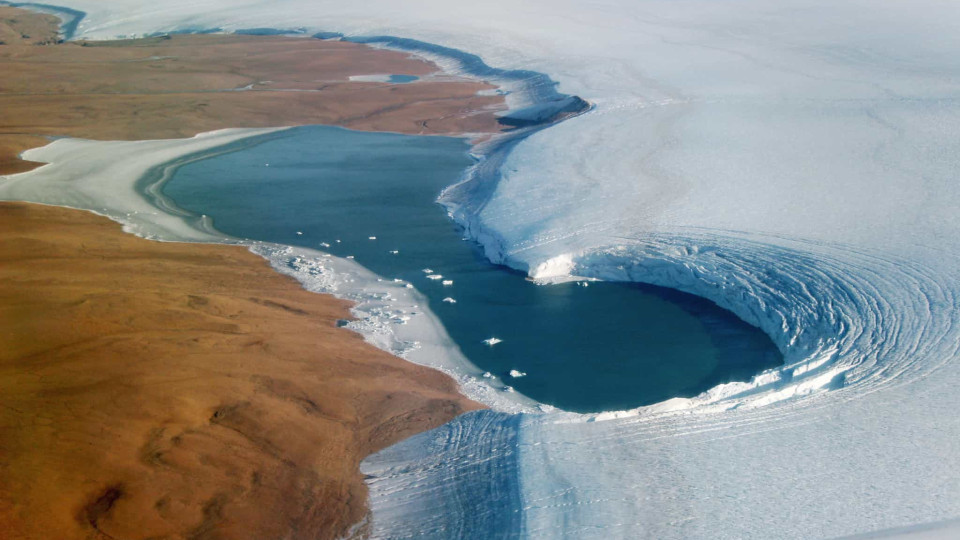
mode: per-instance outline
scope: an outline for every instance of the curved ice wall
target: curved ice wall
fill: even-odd
[[[547,280],[573,274],[654,282],[705,295],[767,331],[786,353],[787,367],[700,396],[586,422],[582,417],[558,415],[486,418],[479,412],[368,460],[375,530],[386,538],[429,531],[492,531],[491,492],[477,460],[499,460],[516,474],[515,497],[502,511],[520,513],[506,533],[536,536],[758,537],[826,537],[956,517],[960,510],[960,423],[957,418],[957,312],[960,194],[955,181],[960,165],[960,3],[942,1],[608,1],[370,2],[177,0],[62,1],[89,14],[77,28],[82,37],[111,37],[185,28],[305,27],[357,36],[401,36],[476,53],[490,66],[549,73],[565,93],[582,96],[596,106],[591,112],[530,136],[518,144],[500,165],[495,187],[448,190],[446,201],[493,258]],[[422,468],[426,450],[460,457]],[[456,507],[436,503],[454,494]]]

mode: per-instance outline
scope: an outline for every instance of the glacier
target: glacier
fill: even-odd
[[[688,538],[828,538],[921,524],[960,535],[960,399],[958,393],[960,210],[960,4],[948,1],[654,0],[442,2],[438,0],[339,2],[316,0],[113,0],[58,0],[87,14],[74,29],[78,37],[110,38],[189,28],[302,28],[310,32],[332,31],[387,47],[404,47],[376,37],[395,36],[476,54],[487,66],[550,75],[560,92],[589,101],[590,111],[493,151],[464,182],[448,189],[440,199],[491,258],[546,282],[571,277],[640,281],[681,289],[710,299],[767,332],[787,358],[785,366],[704,393],[639,409],[598,414],[475,412],[366,459],[375,537]],[[514,111],[526,111],[539,97],[514,79],[507,99]],[[471,68],[438,52],[452,70]]]

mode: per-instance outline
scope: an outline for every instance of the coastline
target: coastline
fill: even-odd
[[[479,201],[486,197],[461,197],[464,190],[472,191],[481,190],[489,193],[496,189],[500,173],[499,169],[510,150],[527,135],[533,133],[546,126],[586,110],[590,106],[578,98],[572,98],[568,101],[561,99],[545,108],[536,107],[519,109],[523,113],[506,125],[512,125],[513,130],[510,134],[496,135],[476,148],[482,149],[483,157],[473,170],[467,173],[462,181],[451,186],[442,194],[442,203],[446,206],[452,218],[469,230],[468,236],[477,237],[485,249],[488,257],[498,262],[503,262],[500,257],[492,256],[499,251],[491,251],[491,244],[484,240],[483,224],[473,221],[473,208],[461,206],[459,203],[464,200]],[[39,157],[49,153],[55,154],[61,150],[73,146],[76,156],[81,156],[89,169],[85,174],[103,177],[106,167],[114,165],[110,162],[117,155],[107,145],[132,145],[124,153],[128,154],[139,153],[147,145],[180,144],[186,142],[182,140],[161,141],[155,140],[126,143],[117,141],[97,143],[72,139],[57,141],[51,145],[26,152],[24,156],[29,159],[34,157],[39,161],[47,161],[47,157]],[[115,212],[104,211],[108,209],[90,208],[104,213],[125,224],[128,231],[156,238],[163,238],[164,234],[150,233],[136,229],[141,223],[127,219]],[[208,137],[234,137],[238,141],[252,135],[253,131],[245,132],[234,129],[224,129],[211,133],[207,132],[188,141],[198,141]],[[369,124],[384,130],[405,133],[421,133],[424,124],[405,122],[397,129],[387,129],[383,126],[393,126],[394,124],[375,122]],[[581,422],[595,418],[602,419],[605,415],[579,415],[560,411],[553,417],[554,421],[569,422]],[[540,411],[549,409],[536,408],[534,404],[521,404],[517,408],[517,402],[508,398],[508,406],[501,407],[497,403],[496,409],[502,411]],[[185,148],[173,151],[163,159],[152,160],[157,164],[165,163],[172,159],[178,159],[193,153],[193,149],[189,150]],[[102,201],[104,196],[112,199],[115,195],[108,186],[99,185],[100,195],[90,197],[89,202]],[[290,265],[289,261],[299,259],[299,254],[291,253],[286,262],[278,262],[270,256],[276,270],[283,272],[285,267]],[[350,116],[329,123],[344,123],[353,128],[364,125],[356,117]],[[116,181],[142,174],[125,171],[121,174],[113,174],[111,170],[107,176]],[[176,240],[222,241],[223,238],[178,236]],[[374,342],[378,338],[374,335],[377,329],[363,328],[365,337]],[[385,111],[376,110],[370,114],[386,113],[388,123],[394,120],[390,115],[394,110],[388,106]],[[98,153],[101,158],[94,158],[88,150],[92,150],[94,146],[99,146]],[[78,162],[68,159],[60,164],[69,168]],[[209,36],[175,36],[171,39],[191,38],[205,38]],[[213,148],[230,141],[224,139],[223,143],[217,144],[210,141],[209,147]],[[392,344],[378,344],[381,348],[392,350]],[[508,72],[510,77],[524,77],[522,71],[515,74]],[[137,167],[142,167],[145,159],[137,159]],[[458,370],[445,370],[450,375],[455,376]],[[46,171],[37,171],[37,173],[49,172],[55,165],[49,165]],[[547,88],[553,89],[549,79],[545,79]],[[190,233],[194,234],[203,229],[194,227]],[[171,133],[167,136],[181,136],[185,133]],[[575,106],[572,110],[566,108],[571,102]],[[100,165],[96,164],[97,159],[106,160]],[[164,220],[171,217],[177,221],[175,216],[163,216]],[[123,196],[125,203],[133,199]],[[78,171],[68,171],[67,177]],[[463,383],[465,379],[458,377],[459,382]],[[91,144],[90,148],[82,148],[87,144]],[[60,203],[72,206],[76,203]],[[483,399],[484,403],[490,404],[489,400]],[[478,137],[474,137],[474,142],[478,141]],[[363,286],[369,288],[369,282]],[[402,355],[404,351],[395,351]],[[392,86],[397,89],[403,86]],[[463,134],[456,131],[452,134]],[[471,396],[477,395],[470,391]],[[410,126],[417,127],[415,131]],[[378,84],[366,82],[364,84]],[[442,325],[439,330],[443,332]]]
[[[336,328],[336,320],[349,317],[347,303],[304,291],[298,283],[273,271],[264,260],[239,246],[155,243],[123,233],[111,221],[82,211],[17,203],[0,203],[3,306],[7,345],[2,353],[3,421],[2,467],[5,487],[0,492],[0,524],[17,538],[84,537],[93,529],[111,537],[182,535],[215,528],[221,538],[278,537],[294,531],[302,538],[337,538],[365,516],[365,491],[357,466],[364,456],[413,434],[429,429],[479,405],[461,396],[450,378],[365,345],[360,335]]]
[[[226,34],[180,34],[131,40],[56,42],[55,17],[39,14],[15,16],[25,11],[0,5],[0,65],[6,75],[0,93],[0,175],[23,172],[37,166],[17,160],[17,156],[46,137],[68,137],[104,140],[132,140],[182,138],[225,128],[258,128],[312,124],[337,125],[359,130],[486,137],[503,129],[496,114],[505,111],[504,98],[491,83],[445,74],[435,63],[404,53],[343,41],[299,37]],[[365,78],[377,74],[403,74],[417,79],[410,84],[370,81]]]
[[[42,164],[29,158],[54,148],[78,146],[50,195],[69,193],[87,177],[91,190],[74,200],[34,201],[90,210],[95,213],[19,202],[1,202],[4,313],[7,347],[2,356],[4,399],[0,470],[7,481],[0,493],[0,527],[22,538],[61,537],[193,536],[330,538],[366,534],[366,495],[358,464],[367,455],[482,406],[462,396],[453,378],[374,348],[369,337],[336,327],[350,317],[347,302],[308,291],[265,253],[276,246],[155,243],[123,233],[107,217],[124,224],[124,231],[160,239],[166,235],[134,230],[131,220],[105,207],[143,198],[122,182],[140,174],[144,159],[116,163],[109,151],[91,155],[83,145],[123,145],[139,155],[155,144],[154,163],[250,136],[250,130],[221,128],[327,123],[372,131],[486,137],[501,130],[494,113],[502,109],[503,96],[478,94],[492,85],[439,74],[436,66],[405,54],[355,44],[268,36],[203,36],[162,37],[187,51],[206,41],[244,48],[268,41],[279,47],[308,44],[342,56],[337,64],[347,69],[316,91],[297,87],[300,81],[281,81],[282,90],[238,91],[216,79],[210,88],[157,92],[88,92],[82,85],[98,75],[89,65],[61,79],[65,93],[42,96],[4,91],[0,140],[0,174],[21,173]],[[0,47],[0,63],[25,69],[10,80],[25,87],[70,63],[45,61],[40,71],[31,72],[30,55],[56,55],[66,47],[88,53],[101,47],[20,43]],[[423,80],[411,85],[350,80],[354,71],[417,72]],[[27,151],[52,134],[119,140],[107,144],[70,138]],[[197,98],[196,90],[220,109],[169,107]],[[223,243],[223,237],[192,232],[175,240]],[[137,209],[186,234],[173,218],[146,207]],[[295,55],[269,68],[281,71],[303,59]],[[54,126],[30,124],[36,119],[54,117],[63,121]],[[356,62],[358,54],[379,57],[371,66]],[[109,44],[107,57],[125,49],[123,44]],[[47,165],[33,173],[56,173],[58,165]],[[132,77],[106,83],[123,87],[138,77]],[[141,140],[197,135],[187,140]]]
[[[535,132],[589,109],[590,105],[577,97],[559,93],[550,77],[536,72],[492,68],[473,55],[417,41],[383,36],[367,39],[344,38],[340,41],[324,41],[302,37],[279,37],[273,32],[255,32],[260,35],[191,33],[103,42],[99,45],[121,49],[142,40],[151,48],[164,39],[233,40],[268,39],[301,44],[305,42],[343,45],[370,54],[384,54],[408,72],[427,71],[415,84],[350,82],[343,85],[369,94],[372,89],[396,93],[414,87],[426,88],[411,95],[429,94],[433,97],[398,107],[391,104],[356,115],[342,114],[319,123],[352,129],[422,135],[428,134],[469,138],[478,162],[441,193],[439,200],[454,221],[470,232],[474,227],[465,209],[449,195],[450,190],[493,191],[500,179],[498,166],[515,145]],[[244,239],[227,237],[209,225],[206,216],[192,216],[164,203],[157,186],[147,186],[146,197],[128,179],[166,173],[180,163],[204,152],[217,151],[299,124],[292,123],[282,128],[224,128],[196,134],[188,139],[86,141],[69,137],[21,153],[20,158],[47,166],[23,176],[10,176],[0,190],[0,200],[30,201],[90,210],[124,224],[124,230],[152,240],[247,243]],[[420,365],[432,366],[456,379],[468,396],[500,411],[539,412],[556,410],[513,391],[505,381],[489,379],[466,358],[431,311],[419,308],[426,301],[417,291],[385,286],[379,278],[350,261],[326,257],[321,265],[329,272],[340,275],[337,287],[313,287],[311,275],[295,275],[307,288],[356,302],[353,312],[360,320],[349,325],[379,347]],[[376,298],[385,294],[421,314],[416,323],[396,327],[379,314],[384,304]],[[250,249],[271,259],[272,266],[285,273],[302,257],[269,247],[262,249],[253,243]],[[355,96],[344,92],[320,96],[335,103]],[[162,132],[171,137],[194,133],[196,124],[179,132]],[[306,259],[328,256],[318,252],[309,252]],[[438,97],[455,89],[453,99]],[[266,95],[271,90],[239,93]],[[336,69],[356,70],[339,62]],[[477,239],[484,250],[490,250],[481,237]],[[217,125],[234,125],[238,123],[218,121]],[[352,82],[354,75],[342,75]]]
[[[658,538],[791,536],[820,538],[953,518],[957,505],[957,350],[957,258],[955,169],[955,115],[953,20],[931,2],[922,9],[884,4],[865,12],[858,4],[777,5],[746,1],[741,10],[706,3],[658,5],[654,19],[649,4],[579,5],[560,14],[545,4],[496,3],[477,7],[467,18],[457,5],[431,4],[429,12],[357,3],[274,2],[184,2],[156,6],[137,0],[108,5],[72,0],[70,5],[88,10],[81,34],[106,38],[196,27],[235,29],[263,25],[407,36],[475,52],[495,65],[526,67],[556,76],[563,89],[591,97],[599,110],[519,144],[502,170],[510,174],[489,203],[487,229],[514,263],[530,269],[564,254],[581,253],[575,263],[599,278],[658,282],[765,316],[756,318],[792,355],[787,367],[747,388],[719,388],[704,397],[734,406],[710,415],[700,403],[669,418],[644,416],[573,425],[558,423],[555,415],[525,416],[514,429],[520,442],[520,504],[513,506],[531,535],[599,537],[629,536],[639,530]],[[370,480],[373,514],[391,504],[415,534],[445,501],[474,500],[476,505],[444,516],[451,531],[488,509],[496,496],[484,474],[464,474],[464,464],[443,447],[470,458],[489,441],[489,430],[466,432],[457,420],[446,430],[455,436],[428,455],[419,450],[391,471],[398,481]],[[521,220],[495,216],[514,200]],[[443,456],[438,467],[424,470],[424,456]],[[429,489],[434,482],[457,488],[457,494]],[[399,521],[382,536],[402,536]],[[542,238],[550,241],[537,250],[523,249]],[[435,432],[417,438],[439,443]]]
[[[225,235],[211,226],[208,216],[199,216],[182,210],[159,193],[161,185],[179,165],[205,155],[251,144],[262,138],[282,134],[277,130],[226,129],[185,139],[145,141],[93,141],[62,139],[25,153],[26,158],[48,164],[43,167],[21,175],[11,176],[0,187],[0,199],[41,203],[89,210],[123,224],[125,231],[150,240],[241,244],[269,260],[274,268],[295,278],[308,290],[331,294],[355,303],[351,311],[357,319],[347,326],[361,333],[370,343],[414,363],[435,368],[456,379],[467,396],[500,410],[516,412],[550,410],[517,393],[503,391],[505,387],[481,376],[482,372],[464,356],[435,315],[423,307],[427,301],[419,291],[406,287],[406,283],[383,279],[355,262],[315,250],[262,243]],[[398,309],[419,314],[406,324],[396,325],[387,312]]]

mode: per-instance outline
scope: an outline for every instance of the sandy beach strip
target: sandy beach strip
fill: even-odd
[[[362,534],[367,495],[357,465],[368,454],[480,406],[458,394],[456,383],[444,374],[406,362],[368,345],[360,335],[336,326],[349,315],[347,302],[303,290],[299,283],[272,270],[267,261],[240,246],[151,242],[122,232],[117,222],[82,211],[22,203],[0,204],[0,538],[77,538],[338,538],[351,531]],[[270,36],[201,35],[99,43],[56,43],[56,18],[0,6],[0,174],[23,172],[39,165],[19,159],[19,154],[56,136],[135,141],[193,135],[220,128],[267,127],[323,123],[359,129],[435,134],[489,134],[501,130],[494,113],[504,108],[503,97],[477,93],[493,86],[441,74],[436,65],[408,55],[344,42]],[[415,83],[351,82],[349,77],[380,74],[417,75]]]

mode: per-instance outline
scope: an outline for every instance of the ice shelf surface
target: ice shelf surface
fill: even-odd
[[[547,72],[565,93],[578,95],[595,105],[591,112],[530,136],[510,150],[494,174],[481,175],[444,193],[444,202],[493,258],[547,281],[572,276],[643,281],[674,287],[709,298],[768,332],[786,355],[786,367],[761,374],[753,382],[720,387],[694,399],[599,415],[473,413],[367,459],[375,536],[458,537],[825,538],[949,520],[960,516],[960,367],[957,363],[960,221],[960,3],[945,1],[665,1],[637,0],[334,2],[313,0],[59,1],[88,14],[76,28],[77,36],[105,38],[187,28],[302,28],[361,36],[405,36],[477,54],[490,66]],[[511,106],[529,105],[514,94]]]

